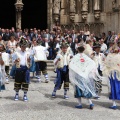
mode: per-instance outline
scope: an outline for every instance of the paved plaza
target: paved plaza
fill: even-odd
[[[70,90],[68,94],[69,94],[70,99],[68,100],[64,100],[63,97],[63,90],[58,91],[57,94],[57,98],[53,99],[52,97],[51,99],[51,95],[54,85],[53,81],[55,77],[55,74],[51,71],[50,73],[49,71],[50,83],[48,84],[44,83],[44,77],[41,83],[36,83],[36,80],[31,80],[30,88],[28,94],[29,101],[27,102],[23,102],[22,98],[23,96],[22,90],[20,93],[20,100],[18,101],[14,101],[14,95],[13,84],[14,86],[13,80],[10,80],[10,84],[6,85],[6,91],[1,92],[0,95],[0,120],[120,120],[120,102],[117,102],[118,106],[118,110],[110,110],[108,107],[113,104],[112,103],[108,98],[107,95],[108,90],[106,85],[103,86],[103,89],[102,94],[100,100],[93,100],[93,101],[95,105],[94,110],[89,110],[88,107],[87,101],[84,99],[82,100],[84,109],[79,110],[81,109],[75,109],[74,106],[77,105],[77,101],[74,97],[74,94],[72,86],[70,86]]]

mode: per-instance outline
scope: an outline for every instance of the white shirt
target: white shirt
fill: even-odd
[[[67,54],[62,55],[64,56],[64,66],[65,66],[69,65],[67,63]]]
[[[49,46],[48,43],[48,42],[45,42],[45,46],[47,50]]]
[[[2,58],[4,62],[5,66],[9,66],[10,60],[10,55],[8,53],[4,52],[2,54]]]
[[[75,40],[76,36],[77,35],[73,34],[73,43]]]
[[[94,60],[98,68],[99,66],[100,68],[100,70],[103,71],[104,66],[104,62],[103,62],[105,59],[105,55],[102,53],[97,54],[99,55],[95,54],[95,56]]]
[[[104,42],[101,46],[101,51],[104,52],[107,50],[107,46]]]
[[[20,57],[21,55],[20,61],[20,65],[25,66],[26,64],[26,52],[24,52],[20,51]]]
[[[75,49],[79,48],[78,47],[78,43],[75,43]]]
[[[43,61],[47,60],[47,58],[46,54],[50,54],[49,53],[46,48],[47,47],[40,46],[36,46],[33,48],[34,56],[34,60],[37,61]]]
[[[11,42],[10,40],[9,42],[9,47],[11,48],[15,48],[16,46],[16,41]]]
[[[60,44],[58,42],[56,45],[56,48],[60,48]]]

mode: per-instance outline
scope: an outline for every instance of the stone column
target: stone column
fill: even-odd
[[[17,28],[21,29],[21,24],[22,26],[21,21],[21,11],[18,11],[17,14]]]
[[[22,12],[23,8],[24,3],[23,5],[22,0],[17,0],[15,4],[16,10],[16,28],[17,28],[21,29],[21,10]]]
[[[120,8],[120,0],[118,0],[118,4]]]
[[[48,0],[47,5],[48,10],[47,11],[47,22],[48,28],[52,30],[53,24],[53,15],[52,10],[53,12],[52,8],[53,10],[53,5],[52,0]]]
[[[96,19],[99,19],[100,17],[100,9],[101,11],[100,4],[100,0],[94,0],[94,15]]]
[[[52,0],[50,0],[50,10],[49,8],[50,12],[50,28],[52,31],[53,25],[53,16],[52,15],[53,11],[52,7],[53,9],[53,4]]]
[[[78,23],[82,22],[81,9],[82,9],[81,6],[82,0],[76,0],[76,10],[75,19],[74,23],[76,24],[80,24]]]
[[[82,0],[77,0],[76,7],[77,5],[77,14],[81,14],[81,4]]]
[[[66,9],[70,9],[66,7],[68,6],[67,5],[66,2],[68,1],[62,0],[61,0],[60,13],[60,24],[62,25],[66,25],[68,22],[68,15],[66,13]]]
[[[65,0],[61,0],[61,15],[65,15],[65,12],[66,4]]]

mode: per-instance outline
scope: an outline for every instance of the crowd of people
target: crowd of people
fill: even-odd
[[[95,33],[91,33],[88,29],[78,31],[65,29],[66,30],[61,30],[60,26],[55,26],[52,31],[48,30],[50,29],[42,30],[34,28],[29,30],[29,29],[22,30],[18,28],[15,30],[14,28],[8,29],[0,29],[0,73],[0,90],[5,90],[5,83],[9,83],[9,77],[15,79],[14,88],[15,92],[15,100],[19,100],[19,90],[22,89],[24,93],[23,100],[26,101],[28,100],[27,96],[27,92],[29,87],[30,79],[30,72],[36,73],[35,77],[39,83],[41,80],[41,71],[45,78],[45,82],[49,84],[49,79],[47,71],[47,65],[46,60],[54,60],[55,68],[54,72],[58,75],[55,80],[55,86],[52,93],[52,97],[56,97],[56,92],[61,89],[62,84],[64,84],[64,99],[68,99],[67,93],[69,89],[69,83],[71,82],[74,87],[75,93],[75,98],[78,98],[79,105],[75,107],[80,109],[82,108],[81,97],[87,98],[90,105],[90,109],[93,109],[94,105],[91,100],[93,97],[98,99],[100,94],[102,90],[102,84],[103,76],[108,76],[105,78],[109,78],[109,98],[113,100],[113,106],[109,107],[112,109],[116,109],[117,108],[115,100],[120,100],[120,96],[119,87],[120,83],[119,79],[120,71],[120,65],[119,61],[120,53],[119,55],[120,49],[120,35],[115,33],[114,31],[109,31],[107,35],[104,33],[99,34],[99,36],[95,35]],[[9,71],[10,65],[10,60],[12,64],[12,69]]]

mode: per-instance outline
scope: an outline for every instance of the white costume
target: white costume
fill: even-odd
[[[47,51],[46,47],[40,46],[35,46],[34,48],[33,46],[34,56],[34,60],[35,62],[40,61],[46,61],[47,60],[47,56],[49,52]]]
[[[5,90],[5,86],[6,76],[5,67],[5,63],[4,65],[0,65],[0,91],[3,90]],[[2,54],[2,58],[3,62],[5,59],[3,57],[3,52]]]

